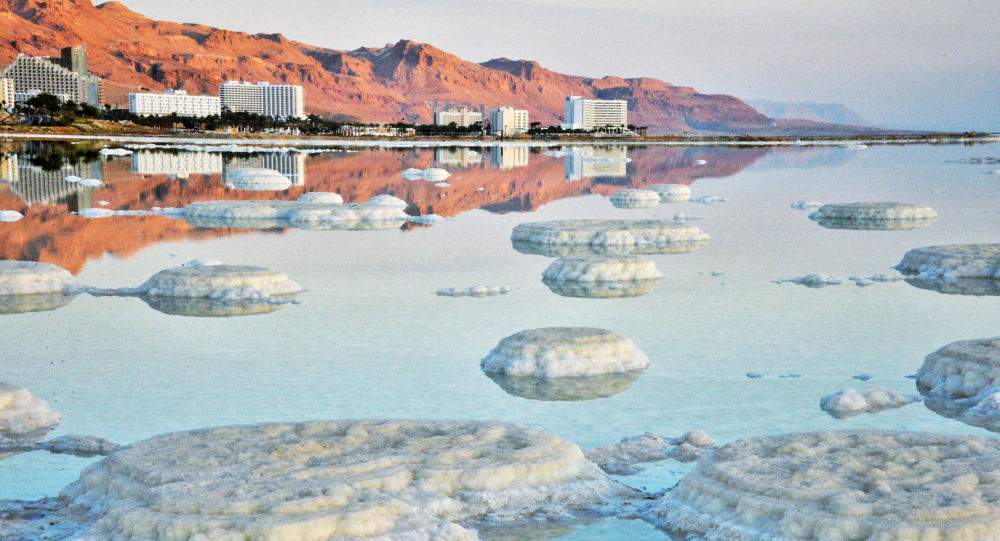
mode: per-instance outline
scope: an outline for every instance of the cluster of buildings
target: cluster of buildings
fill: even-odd
[[[563,129],[572,130],[587,130],[626,131],[628,124],[628,106],[626,100],[589,99],[578,96],[567,96],[565,100]],[[507,106],[501,106],[491,110],[489,114],[489,130],[493,135],[505,137],[526,133],[530,127],[528,111]],[[434,113],[434,124],[440,126],[453,125],[466,128],[483,121],[483,113],[464,107],[439,111]]]
[[[6,110],[12,109],[15,104],[21,103],[41,94],[51,94],[63,101],[71,101],[98,106],[102,100],[101,80],[88,72],[86,46],[78,45],[61,49],[59,57],[36,57],[19,54],[14,61],[0,73],[0,106]]]
[[[490,110],[490,116],[489,129],[492,134],[504,137],[525,133],[529,130],[528,111],[507,106],[502,106]],[[477,123],[482,124],[484,118],[481,112],[472,110],[467,107],[461,107],[434,112],[434,124],[438,126],[448,126],[453,124],[457,127],[467,128]]]
[[[283,121],[294,118],[305,118],[303,86],[287,84],[274,84],[266,82],[251,83],[236,81],[228,81],[219,86],[219,96],[191,95],[182,90],[167,90],[162,93],[129,93],[129,112],[142,116],[167,116],[173,114],[190,117],[220,116],[223,110],[251,113]]]

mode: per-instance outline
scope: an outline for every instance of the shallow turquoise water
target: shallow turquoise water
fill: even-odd
[[[106,256],[88,261],[78,276],[86,284],[105,287],[135,285],[158,270],[195,258],[258,265],[285,272],[307,290],[300,302],[266,315],[228,318],[193,318],[165,315],[134,298],[98,298],[82,295],[55,311],[0,316],[4,360],[0,378],[26,387],[63,413],[63,422],[53,434],[86,433],[128,443],[163,432],[230,423],[336,418],[439,418],[502,419],[556,433],[587,448],[649,431],[671,436],[700,427],[721,442],[766,433],[862,427],[990,435],[987,431],[936,415],[920,405],[837,421],[818,409],[819,398],[846,387],[883,386],[913,394],[913,375],[927,354],[950,341],[996,335],[1000,297],[948,295],[897,282],[862,288],[849,283],[817,290],[771,280],[815,272],[841,276],[887,272],[909,248],[944,243],[997,242],[1000,231],[1000,177],[988,175],[989,166],[954,162],[1000,154],[1000,145],[875,146],[865,151],[838,149],[762,151],[726,149],[726,153],[755,153],[748,167],[694,180],[694,195],[720,195],[730,200],[717,205],[676,204],[638,210],[615,209],[603,195],[579,195],[555,200],[531,212],[466,211],[431,227],[410,230],[249,232],[212,238],[151,243],[128,257]],[[648,296],[618,299],[565,298],[550,292],[539,280],[551,258],[515,252],[508,238],[516,223],[563,218],[668,218],[678,211],[696,215],[712,241],[693,253],[651,256],[666,279]],[[548,402],[510,396],[479,371],[478,360],[503,337],[525,329],[545,326],[596,326],[627,334],[652,359],[652,365],[627,391],[603,400]],[[895,231],[825,230],[788,205],[797,200],[836,202],[875,200],[923,203],[936,208],[941,219],[926,229]],[[33,453],[0,460],[0,498],[36,498],[57,493],[89,460]],[[646,524],[607,520],[566,533],[566,539],[601,539],[613,532],[632,538],[663,537]],[[665,462],[622,481],[654,490],[671,486],[689,467]],[[504,283],[516,287],[509,295],[486,298],[437,298],[435,288]],[[668,167],[653,148],[638,150],[644,162],[629,164],[629,177],[605,177],[603,183],[636,181],[638,165]],[[746,378],[749,371],[802,374],[800,378]],[[480,179],[455,168],[451,185]],[[133,219],[111,218],[123,228],[135,227]],[[850,376],[864,372],[875,376],[867,383]],[[531,160],[556,160],[535,154]]]

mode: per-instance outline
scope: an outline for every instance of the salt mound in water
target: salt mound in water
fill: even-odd
[[[11,223],[16,222],[24,218],[23,214],[17,211],[11,210],[0,210],[0,223]]]
[[[465,288],[441,288],[435,291],[436,296],[459,297],[484,297],[504,295],[511,292],[514,289],[510,286],[500,285],[476,285]]]
[[[4,295],[0,296],[0,315],[15,314],[50,311],[60,308],[67,305],[75,298],[75,294],[58,292],[59,293],[48,293],[20,295]]]
[[[905,280],[909,285],[922,289],[929,290],[948,295],[991,296],[1000,296],[1000,280],[994,280],[963,278],[959,278],[947,280],[935,279],[928,279],[917,277],[912,277]]]
[[[928,407],[950,417],[980,417],[979,421],[986,422],[985,427],[994,430],[1000,427],[1000,337],[994,337],[953,342],[927,356],[916,375],[916,388],[928,398]],[[983,425],[970,418],[972,424]]]
[[[656,280],[663,277],[657,269],[654,261],[628,257],[595,257],[566,257],[555,260],[543,273],[543,279],[553,281],[598,282],[630,281],[641,280]]]
[[[72,275],[66,270],[51,264],[29,261],[14,261],[2,260],[0,264],[0,297],[11,295],[26,295],[64,293],[73,293],[78,285]]]
[[[316,204],[339,205],[344,203],[343,197],[339,194],[332,192],[309,192],[301,195],[297,200],[299,203],[310,204]]]
[[[293,184],[286,176],[275,170],[262,168],[229,168],[226,172],[226,186],[230,188],[245,191],[282,191],[290,188]]]
[[[685,202],[691,199],[692,190],[689,186],[681,184],[652,184],[646,188],[657,193],[660,197],[660,202],[670,203]]]
[[[85,469],[79,480],[66,488],[60,498],[91,523],[82,535],[103,539],[150,539],[168,536],[181,539],[474,539],[476,524],[515,524],[542,519],[569,520],[574,514],[593,512],[633,492],[611,480],[572,443],[545,433],[510,424],[460,421],[322,421],[316,422],[225,427],[167,434],[136,443]]]
[[[291,295],[301,292],[302,288],[283,274],[259,267],[237,265],[179,266],[163,270],[155,274],[131,293],[153,297],[163,296],[170,297],[193,297],[227,301],[262,300],[274,297]]]
[[[822,226],[833,229],[870,229],[874,230],[891,229],[912,229],[928,226],[936,220],[938,214],[932,208],[918,205],[889,202],[857,202],[841,204],[825,204],[809,216]]]
[[[508,376],[549,378],[594,376],[642,370],[649,366],[649,359],[628,337],[608,330],[594,328],[572,327],[555,327],[526,330],[502,339],[494,349],[481,360],[481,369],[488,374],[499,374]]]
[[[588,220],[584,219],[525,223],[517,225],[512,232],[511,239],[515,249],[524,252],[560,256],[589,253],[625,255],[632,253],[680,253],[694,250],[705,244],[710,238],[696,226],[688,223],[678,223],[668,220]]]
[[[45,401],[36,397],[26,389],[9,383],[0,382],[0,448],[20,442],[28,442],[38,440],[59,423],[61,416]]]
[[[660,195],[656,192],[652,190],[642,189],[622,189],[617,191],[611,196],[610,201],[612,205],[618,208],[628,209],[637,208],[649,208],[657,206],[660,202]]]
[[[638,464],[673,459],[683,462],[690,462],[698,459],[705,450],[714,448],[715,442],[704,431],[692,430],[677,438],[668,438],[652,433],[646,433],[639,436],[622,439],[619,443],[587,450],[584,455],[608,473],[618,475],[631,475],[641,471]]]
[[[694,469],[645,514],[647,519],[669,532],[684,532],[712,540],[840,540],[995,539],[1000,528],[1000,440],[983,438],[887,431],[835,431],[754,438],[731,443],[702,458]]]
[[[964,278],[1000,280],[1000,244],[956,244],[916,248],[907,252],[900,263],[895,268],[905,275],[913,275],[925,279],[941,279],[948,280]]]
[[[560,377],[552,378],[528,376],[508,376],[500,374],[486,374],[504,391],[509,395],[531,400],[552,401],[582,401],[609,397],[625,392],[643,372],[637,371],[578,377]]]
[[[889,409],[900,408],[919,400],[915,397],[908,396],[891,389],[883,388],[875,388],[859,390],[848,388],[822,398],[820,402],[821,409],[833,417],[839,419],[851,417],[864,413],[875,413]]]

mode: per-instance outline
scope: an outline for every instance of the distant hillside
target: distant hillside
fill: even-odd
[[[870,126],[871,123],[843,104],[837,103],[802,102],[777,102],[762,100],[750,100],[746,102],[763,115],[776,119],[798,119],[826,123],[841,124],[855,126]]]

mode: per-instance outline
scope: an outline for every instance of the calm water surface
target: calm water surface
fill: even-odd
[[[71,145],[29,144],[5,147],[0,207],[23,211],[25,220],[0,226],[0,254],[5,259],[37,259],[64,266],[89,286],[133,286],[157,271],[196,258],[262,266],[285,272],[306,289],[301,302],[261,316],[198,319],[160,313],[136,298],[78,297],[57,310],[0,316],[1,380],[25,386],[64,414],[55,434],[97,434],[126,444],[164,432],[221,424],[336,418],[432,418],[501,419],[556,433],[587,448],[649,431],[671,436],[699,427],[721,442],[766,433],[861,427],[992,435],[985,430],[937,415],[920,405],[837,421],[818,409],[819,398],[846,387],[882,386],[913,394],[912,375],[929,352],[951,341],[997,335],[1000,297],[945,294],[898,282],[862,288],[850,284],[816,289],[771,281],[814,272],[841,276],[887,272],[910,247],[944,243],[997,242],[1000,231],[1000,179],[974,160],[1000,156],[1000,145],[884,146],[861,151],[842,148],[599,148],[563,157],[522,148],[495,150],[369,150],[302,156],[163,153],[102,159]],[[515,252],[508,238],[513,227],[521,222],[571,218],[669,218],[679,212],[696,215],[712,241],[692,253],[650,256],[667,279],[641,298],[571,299],[554,294],[539,280],[551,258]],[[543,326],[596,326],[626,333],[652,359],[652,366],[625,391],[605,399],[553,402],[513,397],[481,373],[478,362],[503,336]],[[434,212],[450,218],[433,226],[371,231],[196,229],[181,220],[158,217],[119,217],[89,221],[67,213],[103,201],[116,210],[182,205],[195,200],[234,198],[290,198],[311,190],[337,191],[351,202],[388,192],[412,202],[410,212]],[[827,230],[788,205],[798,200],[915,202],[934,206],[941,218],[925,229],[887,231]],[[90,461],[31,452],[0,461],[0,499],[56,495]],[[606,199],[614,190],[660,182],[691,183],[695,195],[721,195],[729,201],[715,205],[684,203],[639,210],[615,209]],[[284,193],[251,193],[225,188],[226,169],[247,164],[277,168],[299,184]],[[552,534],[574,539],[664,537],[643,523],[611,520]],[[668,461],[622,481],[652,489],[670,487],[689,467]],[[491,298],[437,298],[435,288],[510,284],[513,293]],[[403,168],[435,166],[451,170],[447,188],[401,179]],[[72,169],[101,177],[106,186],[88,191],[59,181]],[[874,376],[868,383],[851,379],[861,372]],[[771,373],[767,378],[747,379],[750,371]],[[62,164],[67,152],[77,165]]]

